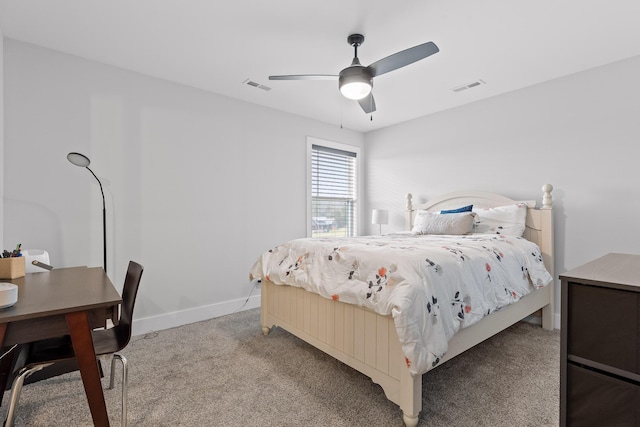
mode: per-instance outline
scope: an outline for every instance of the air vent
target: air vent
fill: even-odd
[[[271,90],[271,88],[267,86],[261,84],[251,80],[252,79],[247,79],[243,81],[243,85],[244,84],[257,88],[267,91]]]
[[[487,83],[481,79],[477,79],[477,80],[467,84],[450,89],[454,92],[459,92],[476,87],[480,85],[483,85]]]

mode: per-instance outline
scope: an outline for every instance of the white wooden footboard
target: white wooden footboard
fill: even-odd
[[[263,280],[261,287],[262,306],[261,321],[265,335],[272,326],[279,326],[335,358],[368,376],[382,387],[388,399],[399,405],[404,414],[404,420],[407,426],[417,425],[422,400],[421,387],[421,376],[412,376],[407,368],[392,318],[388,316],[382,316],[369,310],[337,301],[329,300],[300,288],[279,285]]]

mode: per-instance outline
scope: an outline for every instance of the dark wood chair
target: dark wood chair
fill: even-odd
[[[127,361],[124,356],[117,353],[127,346],[131,337],[133,312],[143,269],[144,268],[139,264],[130,260],[122,292],[122,302],[119,319],[116,326],[111,328],[92,331],[93,344],[97,356],[112,354],[110,381],[109,389],[114,387],[115,361],[119,360],[123,365],[122,388],[122,426],[126,426],[127,420],[127,390],[128,372]],[[35,373],[56,364],[76,360],[70,338],[64,337],[35,342],[30,345],[24,365],[13,380],[10,401],[5,426],[12,426],[21,390],[26,378]]]

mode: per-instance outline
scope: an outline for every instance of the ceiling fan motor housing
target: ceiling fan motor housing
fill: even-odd
[[[373,84],[373,77],[371,72],[368,68],[358,64],[359,65],[353,65],[342,70],[339,75],[339,89],[344,96],[350,99],[357,100],[366,97],[371,91]]]

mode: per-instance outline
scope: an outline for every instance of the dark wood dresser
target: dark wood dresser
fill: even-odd
[[[611,253],[561,275],[561,333],[560,426],[640,426],[640,255],[618,254]]]

